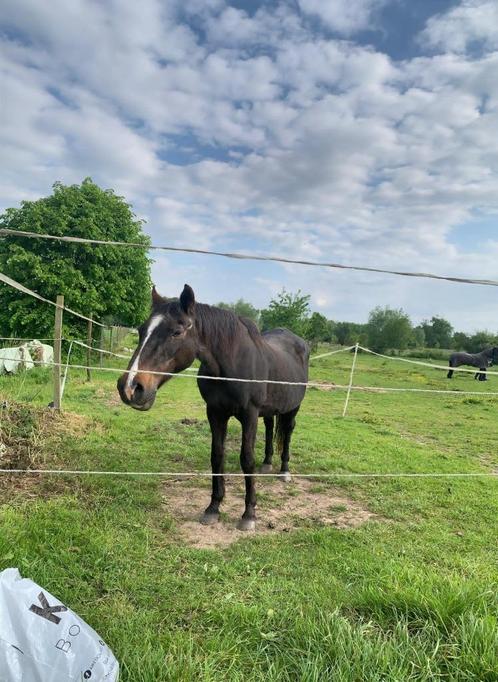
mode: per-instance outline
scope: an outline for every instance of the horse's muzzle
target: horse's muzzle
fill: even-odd
[[[135,409],[142,411],[146,411],[150,409],[154,403],[156,395],[156,389],[146,388],[138,381],[134,380],[129,385],[128,380],[128,374],[124,374],[119,379],[117,383],[117,388],[122,401],[127,405]]]

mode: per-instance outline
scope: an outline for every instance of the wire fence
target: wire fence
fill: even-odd
[[[100,327],[106,328],[108,325],[101,323],[66,306],[60,306],[55,302],[42,296],[11,278],[3,273],[0,273],[0,281],[17,290],[25,294],[35,298],[41,301],[57,308],[60,307],[67,312]]]
[[[193,378],[200,380],[276,385],[300,386],[325,390],[346,390],[346,396],[342,417],[346,416],[352,392],[441,394],[445,395],[474,396],[485,398],[498,396],[498,392],[488,391],[468,391],[444,389],[354,385],[354,378],[358,353],[362,351],[388,360],[399,361],[427,368],[448,371],[448,366],[379,353],[358,344],[333,350],[310,357],[310,361],[318,360],[335,354],[354,351],[348,384],[339,384],[329,381],[308,381],[304,382],[272,380],[265,378],[249,378],[202,375],[194,368],[188,368],[185,373],[175,373],[152,370],[139,370],[143,373],[159,376]],[[348,270],[356,270],[479,285],[498,286],[498,281],[447,276],[428,273],[416,272],[290,259],[273,256],[262,256],[251,254],[221,252],[196,249],[122,242],[113,242],[10,230],[0,228],[0,235],[54,240],[92,245],[102,245],[152,249],[219,256],[228,258],[278,262]],[[52,341],[59,346],[59,359],[54,361],[31,360],[34,365],[54,368],[54,376],[58,376],[60,397],[62,396],[70,369],[90,371],[130,373],[128,369],[87,364],[69,363],[74,345],[92,352],[130,361],[131,356],[96,347],[78,339],[65,339],[57,335],[52,338],[37,339],[41,341]],[[498,477],[498,472],[421,473],[415,472],[331,473],[319,472],[313,473],[293,474],[298,478],[474,478]],[[212,472],[155,472],[27,469],[0,469],[0,474],[45,474],[68,475],[139,476],[155,476],[187,478],[213,476]],[[59,311],[63,310],[88,322],[90,332],[93,324],[108,330],[108,326],[74,310],[61,303],[49,300],[0,272],[0,281],[22,293],[53,306]],[[65,340],[69,345],[66,362],[60,360],[60,343]],[[17,337],[0,337],[0,341],[27,341],[32,339]],[[476,369],[452,368],[454,372],[476,373]],[[229,477],[244,477],[243,473],[230,473],[221,475]],[[274,474],[253,473],[258,477],[273,477]],[[498,376],[498,372],[486,369],[486,374]],[[0,357],[0,361],[13,359]],[[62,370],[63,374],[62,387],[60,382]],[[61,326],[59,319],[59,335]]]
[[[129,242],[99,240],[70,236],[53,235],[1,228],[0,234],[5,236],[52,240],[61,242],[74,243],[85,245],[93,245],[144,249],[217,256],[232,259],[262,261],[301,265],[315,267],[388,274],[406,277],[440,280],[458,283],[498,287],[498,280],[460,277],[421,272],[416,272],[366,266],[348,265],[330,262],[322,262],[245,253],[225,252],[192,248],[155,245]]]

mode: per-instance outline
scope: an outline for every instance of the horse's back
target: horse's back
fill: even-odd
[[[291,359],[295,360],[298,366],[306,370],[306,377],[310,352],[308,343],[303,339],[291,331],[285,328],[277,328],[262,333],[264,341],[278,354],[286,355]]]
[[[284,414],[298,408],[305,394],[308,378],[309,346],[304,340],[289,330],[282,328],[278,328],[263,333],[262,337],[265,343],[268,366],[268,378],[273,381],[290,382],[290,385],[280,384],[268,384],[266,402],[261,409],[260,414],[264,416],[274,414]]]
[[[482,359],[480,354],[472,354],[465,352],[455,352],[450,355],[449,362],[450,366],[468,365],[475,366],[479,366]]]

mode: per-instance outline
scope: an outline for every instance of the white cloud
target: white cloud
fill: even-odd
[[[494,0],[463,0],[460,4],[446,12],[435,16],[431,18],[421,36],[421,40],[432,47],[444,51],[464,52],[470,48],[476,47],[480,49],[493,50],[498,48],[498,3]]]
[[[372,47],[331,39],[325,32],[318,34],[289,3],[265,5],[252,15],[217,0],[209,3],[145,1],[139,5],[128,0],[106,4],[53,2],[42,9],[34,0],[17,3],[7,1],[8,32],[1,38],[3,97],[0,132],[3,187],[0,198],[5,207],[47,193],[53,181],[77,182],[87,175],[125,195],[148,221],[147,227],[156,242],[247,250],[316,259],[494,277],[498,246],[460,249],[449,241],[452,228],[475,215],[498,215],[498,79],[498,52],[472,58],[436,37],[436,26],[456,26],[456,9],[430,20],[424,39],[453,52],[396,62]],[[460,327],[488,319],[485,309],[475,313],[471,295],[462,292],[455,300],[444,287],[431,300],[424,283],[296,268],[260,267],[243,278],[224,261],[214,277],[210,268],[195,269],[196,283],[211,301],[226,297],[225,291],[247,296],[262,306],[281,284],[311,292],[315,304],[332,317],[362,316],[377,303],[406,306],[416,314],[430,316],[432,302],[456,318],[462,304],[469,309]],[[303,13],[319,13],[329,27],[347,36],[372,24],[382,2],[319,3],[302,0]],[[476,20],[470,19],[463,44],[469,47]],[[155,267],[158,278],[179,272]],[[477,10],[477,3],[463,3],[459,11]]]
[[[318,16],[327,27],[345,36],[349,36],[361,30],[376,27],[375,21],[377,12],[390,0],[298,0],[300,6],[303,12]]]

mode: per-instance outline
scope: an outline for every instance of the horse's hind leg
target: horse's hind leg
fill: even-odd
[[[212,437],[211,456],[211,465],[213,474],[222,474],[224,470],[225,448],[224,450],[227,429],[228,417],[224,414],[207,407],[207,414],[211,430]],[[219,507],[224,497],[225,491],[225,484],[224,477],[219,475],[213,475],[212,480],[212,492],[211,501],[201,517],[201,522],[205,525],[211,525],[219,521]]]
[[[264,417],[265,431],[265,457],[262,465],[260,469],[261,473],[272,473],[273,442],[274,426],[274,417]]]
[[[487,381],[487,379],[486,368],[480,368],[479,379],[479,381]]]
[[[452,368],[452,366],[450,363],[450,368],[447,374],[447,378],[450,379],[453,377],[454,372]]]
[[[281,444],[281,468],[279,476],[282,481],[290,483],[291,477],[289,470],[290,448],[290,443],[293,431],[295,427],[296,420],[295,418],[299,408],[295,410],[279,416],[277,429],[278,433],[278,439]]]

